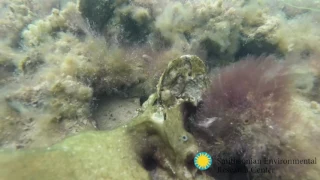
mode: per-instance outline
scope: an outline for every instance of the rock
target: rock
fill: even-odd
[[[201,178],[202,175],[197,174],[194,166],[192,166],[194,156],[198,151],[198,147],[196,142],[192,135],[185,130],[183,119],[184,115],[181,109],[184,103],[188,103],[197,104],[200,97],[201,88],[205,88],[206,84],[206,69],[203,62],[196,56],[187,55],[172,61],[161,77],[157,87],[157,92],[151,95],[141,108],[138,115],[127,124],[111,131],[103,132],[97,132],[97,131],[82,133],[66,139],[62,142],[45,149],[10,151],[4,150],[0,151],[0,179],[16,179],[16,180],[28,178],[37,179],[100,179],[150,179],[150,176],[155,177],[165,177],[165,179],[190,179]],[[169,93],[171,97],[169,98],[161,96],[164,91]]]

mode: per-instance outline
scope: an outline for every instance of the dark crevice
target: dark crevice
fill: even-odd
[[[189,171],[193,171],[195,169],[194,160],[195,155],[193,154],[188,154],[185,162],[186,166],[187,167]]]
[[[195,106],[190,102],[186,102],[182,104],[181,109],[184,127],[187,132],[191,133],[192,126],[193,120],[195,117],[195,115],[197,111],[197,107]]]
[[[148,171],[152,171],[156,169],[157,165],[157,161],[153,158],[153,154],[151,153],[149,153],[142,156],[142,164],[143,168],[147,170]]]
[[[259,56],[264,55],[274,54],[279,55],[281,54],[278,49],[277,45],[269,43],[265,41],[253,40],[255,41],[245,42],[241,42],[240,48],[236,54],[235,57],[235,59],[240,59],[249,55]]]
[[[140,106],[144,105],[142,104],[148,100],[148,96],[142,96],[139,98]]]

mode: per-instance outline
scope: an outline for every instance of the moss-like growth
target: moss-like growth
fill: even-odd
[[[11,47],[15,47],[19,46],[20,40],[20,32],[30,23],[36,18],[36,15],[32,10],[29,3],[27,1],[13,0],[14,1],[6,2],[4,1],[0,3],[8,4],[6,9],[1,8],[0,11],[1,15],[0,24],[0,35],[1,43],[3,43]]]
[[[42,56],[41,58],[41,53],[35,51],[33,52],[32,52],[21,60],[19,63],[18,67],[20,71],[21,71],[25,74],[32,74],[37,71],[38,67],[42,64],[44,63],[43,60]]]

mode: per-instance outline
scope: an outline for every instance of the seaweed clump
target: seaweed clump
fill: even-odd
[[[289,64],[282,62],[277,62],[273,56],[262,56],[258,58],[249,57],[219,70],[217,74],[213,77],[211,85],[203,95],[203,101],[198,110],[195,116],[194,125],[191,130],[198,140],[201,147],[208,152],[216,159],[210,171],[211,176],[224,176],[217,170],[226,169],[230,176],[238,176],[237,172],[245,172],[245,179],[294,179],[297,177],[307,177],[308,170],[307,165],[299,165],[299,169],[294,169],[294,165],[273,164],[273,165],[266,163],[266,159],[302,159],[306,157],[302,146],[297,145],[295,137],[295,133],[291,130],[294,125],[301,123],[297,114],[290,110],[292,103],[292,89],[291,76],[289,72]],[[255,173],[263,168],[270,171],[270,173]],[[237,169],[239,171],[229,171],[231,167],[231,170]]]

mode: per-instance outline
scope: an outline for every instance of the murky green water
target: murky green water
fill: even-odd
[[[284,180],[295,179],[318,180],[320,176],[319,165],[320,127],[320,4],[317,0],[116,0],[0,0],[0,180],[91,179],[111,180],[122,179],[169,179],[262,180],[277,179]]]

